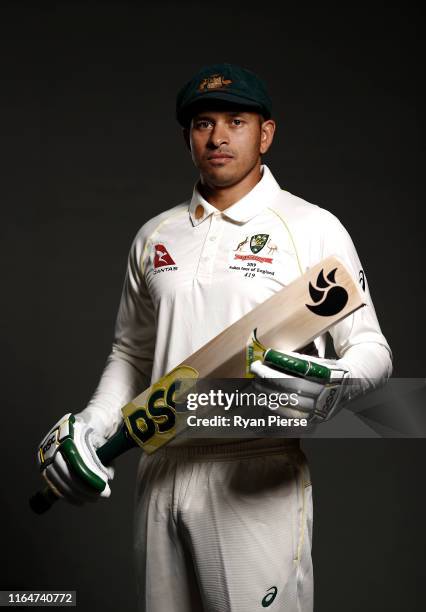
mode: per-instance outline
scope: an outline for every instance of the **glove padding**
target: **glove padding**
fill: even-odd
[[[59,496],[76,505],[81,505],[85,502],[95,502],[99,497],[108,498],[112,492],[107,481],[114,477],[114,468],[103,466],[96,454],[96,449],[105,442],[80,416],[69,413],[65,415],[56,423],[41,442],[38,453],[38,463],[43,476],[54,491]]]
[[[278,412],[289,418],[305,418],[310,422],[321,422],[329,419],[336,414],[348,399],[344,391],[350,376],[349,370],[338,360],[315,358],[299,353],[287,351],[283,356],[290,362],[292,357],[307,361],[306,374],[294,376],[269,365],[260,360],[253,362],[250,367],[250,372],[256,375],[253,384],[255,391],[268,394],[273,393],[297,394],[298,402],[294,408],[287,406],[278,408]],[[323,380],[309,376],[309,371],[314,371],[315,366],[325,366],[330,370],[328,380]]]

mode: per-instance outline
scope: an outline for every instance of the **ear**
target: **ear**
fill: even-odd
[[[270,119],[263,122],[261,126],[261,134],[260,153],[263,154],[267,152],[273,141],[274,136],[276,127],[275,120]]]
[[[182,130],[183,137],[187,148],[188,148],[189,151],[191,151],[190,138],[190,130],[188,127],[184,127]]]

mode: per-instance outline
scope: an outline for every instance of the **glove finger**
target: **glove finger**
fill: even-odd
[[[75,428],[76,434],[79,438],[81,440],[85,438],[85,446],[90,452],[92,459],[101,471],[106,471],[109,480],[114,479],[115,469],[113,464],[106,466],[100,461],[96,454],[96,450],[102,446],[107,442],[107,438],[96,430],[95,424],[91,423],[90,419],[86,421],[84,417],[80,414],[75,415],[76,422],[88,428],[82,437],[82,431],[79,427]]]
[[[73,470],[72,466],[70,466],[61,453],[58,453],[55,458],[54,463],[57,473],[62,476],[69,486],[77,491],[81,497],[87,497],[87,501],[96,501],[100,493],[83,480],[83,478],[78,473]]]
[[[77,425],[74,429],[75,442],[84,461],[90,466],[90,463],[94,463],[97,468],[91,467],[92,471],[96,473],[104,480],[112,479],[114,475],[114,468],[105,466],[99,459],[96,453],[96,450],[105,440],[100,439],[98,435],[92,429],[88,429]]]
[[[113,468],[104,466],[100,461],[91,442],[91,436],[94,430],[85,430],[85,428],[77,425],[74,429],[75,441],[82,459],[93,473],[94,472],[104,483],[104,487],[101,492],[97,491],[97,493],[100,497],[107,498],[112,494],[108,482],[109,475],[114,476],[114,472]],[[88,482],[87,486],[90,486]]]
[[[86,501],[95,502],[99,497],[99,493],[85,483],[79,475],[73,471],[71,467],[66,462],[61,454],[57,452],[53,463],[57,476],[67,485],[70,490],[74,491],[77,496],[82,500]]]
[[[99,497],[108,498],[111,494],[111,490],[108,483],[108,475],[114,476],[114,469],[110,467],[106,467],[97,459],[98,466],[95,470],[92,466],[90,469],[96,473],[101,478],[105,485],[103,490],[100,492],[93,488],[80,477],[79,474],[74,471],[70,472],[78,478],[78,483],[83,489],[85,495],[95,493],[95,498],[88,498],[88,501],[96,501]],[[86,462],[91,460],[91,451],[90,447],[82,446],[79,451]],[[67,463],[66,462],[62,456],[63,463]]]
[[[273,379],[262,379],[258,381],[254,379],[252,384],[250,388],[257,396],[261,394],[268,395],[273,394],[279,394],[280,392],[285,393],[285,390],[274,382]]]
[[[63,492],[58,489],[53,483],[51,479],[49,478],[48,467],[41,472],[42,476],[48,485],[50,489],[54,492],[57,497],[61,498],[65,497],[64,496]]]
[[[274,411],[274,413],[276,413],[281,417],[288,419],[309,419],[310,413],[300,410],[300,411],[289,408],[284,408]]]
[[[49,466],[49,477],[56,486],[61,485],[64,497],[69,501],[76,503],[78,505],[82,505],[87,502],[92,501],[85,495],[83,495],[75,485],[75,483],[72,479],[69,481],[65,481],[62,476],[62,473],[58,473],[57,464],[53,463]]]
[[[307,418],[309,414],[313,412],[315,405],[315,401],[313,398],[300,396],[298,404],[294,406],[281,406],[276,409],[276,413],[277,412],[288,418]]]
[[[114,478],[115,472],[115,467],[111,465],[110,466],[106,466],[107,472],[108,472],[109,480],[112,480]]]
[[[44,470],[43,475],[49,485],[53,485],[53,489],[58,491],[63,498],[71,504],[81,506],[84,502],[62,479],[57,473],[52,463]]]
[[[288,418],[307,417],[313,411],[315,403],[316,396],[312,397],[308,395],[296,394],[294,391],[291,398],[289,392],[271,384],[266,379],[262,379],[258,384],[255,380],[252,384],[252,388],[257,397],[261,393],[268,398],[266,408],[272,412],[277,412]]]
[[[282,376],[269,376],[266,378],[253,379],[253,386],[258,393],[294,393],[298,396],[305,396],[315,398],[321,393],[324,387],[321,383],[319,383],[301,378],[286,375]]]
[[[294,393],[299,397],[309,397],[316,398],[322,391],[325,386],[320,383],[315,382],[299,377],[291,377],[284,379],[280,378],[268,380],[268,384],[276,384],[278,388],[287,393]]]
[[[258,377],[262,379],[266,378],[269,379],[277,377],[278,378],[289,378],[290,376],[280,370],[272,368],[266,365],[260,360],[257,360],[252,363],[250,367],[250,371]]]

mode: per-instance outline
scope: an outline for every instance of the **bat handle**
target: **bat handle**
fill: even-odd
[[[29,504],[32,511],[37,514],[42,514],[51,508],[51,507],[59,498],[49,486],[48,486],[34,494],[29,500]]]
[[[133,439],[131,438],[124,423],[119,429],[105,444],[98,448],[96,452],[102,464],[107,465],[111,463],[116,458],[131,448],[137,446]],[[33,495],[29,500],[29,504],[32,511],[37,514],[42,514],[49,510],[60,497],[48,486]]]

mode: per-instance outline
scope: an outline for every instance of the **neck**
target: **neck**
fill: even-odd
[[[254,167],[247,175],[236,184],[225,186],[221,186],[213,185],[201,177],[198,187],[201,194],[211,205],[215,206],[218,210],[223,211],[241,199],[255,187],[262,177],[260,164]]]

